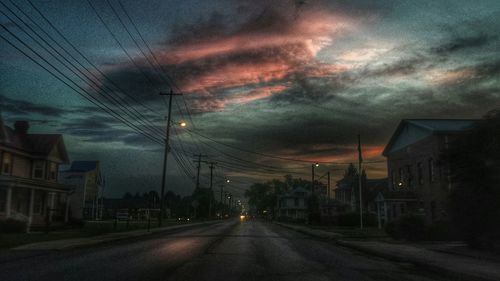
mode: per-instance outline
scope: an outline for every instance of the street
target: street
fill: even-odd
[[[29,280],[167,280],[450,280],[407,264],[396,263],[367,255],[335,245],[331,242],[318,240],[273,224],[261,221],[251,221],[241,222],[233,220],[207,226],[195,227],[133,240],[129,240],[81,249],[62,251],[47,251],[0,263],[0,276],[2,281]]]

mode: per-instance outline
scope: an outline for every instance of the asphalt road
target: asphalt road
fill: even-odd
[[[171,233],[164,233],[146,238],[124,241],[82,249],[43,252],[15,260],[0,263],[0,281],[23,280],[87,280],[91,281],[106,280],[194,280],[198,281],[205,280],[315,280],[356,280],[449,280],[408,264],[396,263],[367,255],[335,245],[331,242],[314,239],[270,223],[255,221],[242,222],[230,221],[208,226],[190,228]]]

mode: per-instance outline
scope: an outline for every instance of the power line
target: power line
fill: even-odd
[[[60,71],[58,69],[30,47],[26,45],[27,44],[14,34],[9,31],[4,25],[0,23],[0,26],[10,34],[27,48],[34,54],[51,67],[58,73],[65,78],[74,84],[78,88],[82,91],[88,94],[89,96],[84,95],[76,89],[67,82],[36,60],[5,37],[0,34],[0,37],[10,45],[20,52],[33,62],[41,67],[50,74],[57,79],[88,101],[95,105],[105,112],[109,114],[115,118],[119,120],[127,126],[151,140],[157,143],[161,143],[161,140],[151,135],[144,132],[132,124],[132,125],[125,119],[115,112],[110,108],[97,100],[84,89],[73,81]]]
[[[6,17],[31,39],[36,43],[51,56],[75,75],[97,92],[97,93],[101,91],[108,94],[103,96],[108,102],[114,105],[118,105],[118,108],[124,113],[141,122],[144,126],[154,130],[155,129],[152,125],[147,124],[142,121],[141,116],[139,112],[131,112],[125,108],[123,104],[105,90],[97,83],[78,68],[56,49],[34,30],[22,19],[13,11],[7,6],[4,3],[0,2],[0,4],[6,8],[20,21],[34,34],[44,43],[58,55],[64,60],[68,63],[78,72],[91,82],[94,84],[90,84],[66,64],[43,45],[8,15],[4,11],[0,11]],[[30,21],[33,22],[33,21],[30,17]],[[77,61],[81,66],[81,64]],[[88,69],[86,69],[89,73]]]
[[[125,91],[111,79],[103,72],[82,53],[74,44],[70,42],[67,38],[37,7],[31,0],[27,0],[32,7],[49,25],[69,46],[77,53],[90,65],[103,77],[109,82],[117,89],[121,92],[126,96],[135,102],[139,105],[152,112],[157,112],[137,99],[132,95],[129,94]],[[53,41],[62,49],[65,50],[58,42],[37,23],[31,19],[31,22],[41,30],[48,37]],[[30,18],[24,11],[11,0],[9,0],[22,14],[29,18]],[[66,51],[66,53],[76,61],[78,61],[70,52]],[[92,72],[89,73],[93,74]]]

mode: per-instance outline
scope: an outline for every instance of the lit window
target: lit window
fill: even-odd
[[[35,161],[33,165],[33,178],[42,179],[44,178],[44,175],[45,165],[44,161]]]
[[[11,162],[12,164],[11,154],[9,153],[3,153],[2,166],[2,174],[10,174],[11,170]]]

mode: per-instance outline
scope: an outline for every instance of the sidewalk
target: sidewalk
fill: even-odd
[[[67,239],[61,240],[54,240],[23,245],[13,248],[13,250],[61,250],[82,247],[126,239],[154,234],[168,231],[196,226],[208,225],[222,222],[220,221],[208,221],[210,222],[205,222],[186,224],[156,228],[152,228],[149,232],[145,229],[123,232],[110,233],[102,235],[89,237]]]
[[[302,233],[321,238],[333,239],[339,245],[351,248],[388,259],[403,262],[407,262],[452,276],[458,280],[500,280],[500,262],[493,260],[476,258],[436,251],[425,247],[419,247],[415,245],[390,243],[381,241],[361,241],[343,240],[340,234],[335,235],[327,231],[311,229],[307,227],[280,223],[276,224],[295,230]]]

